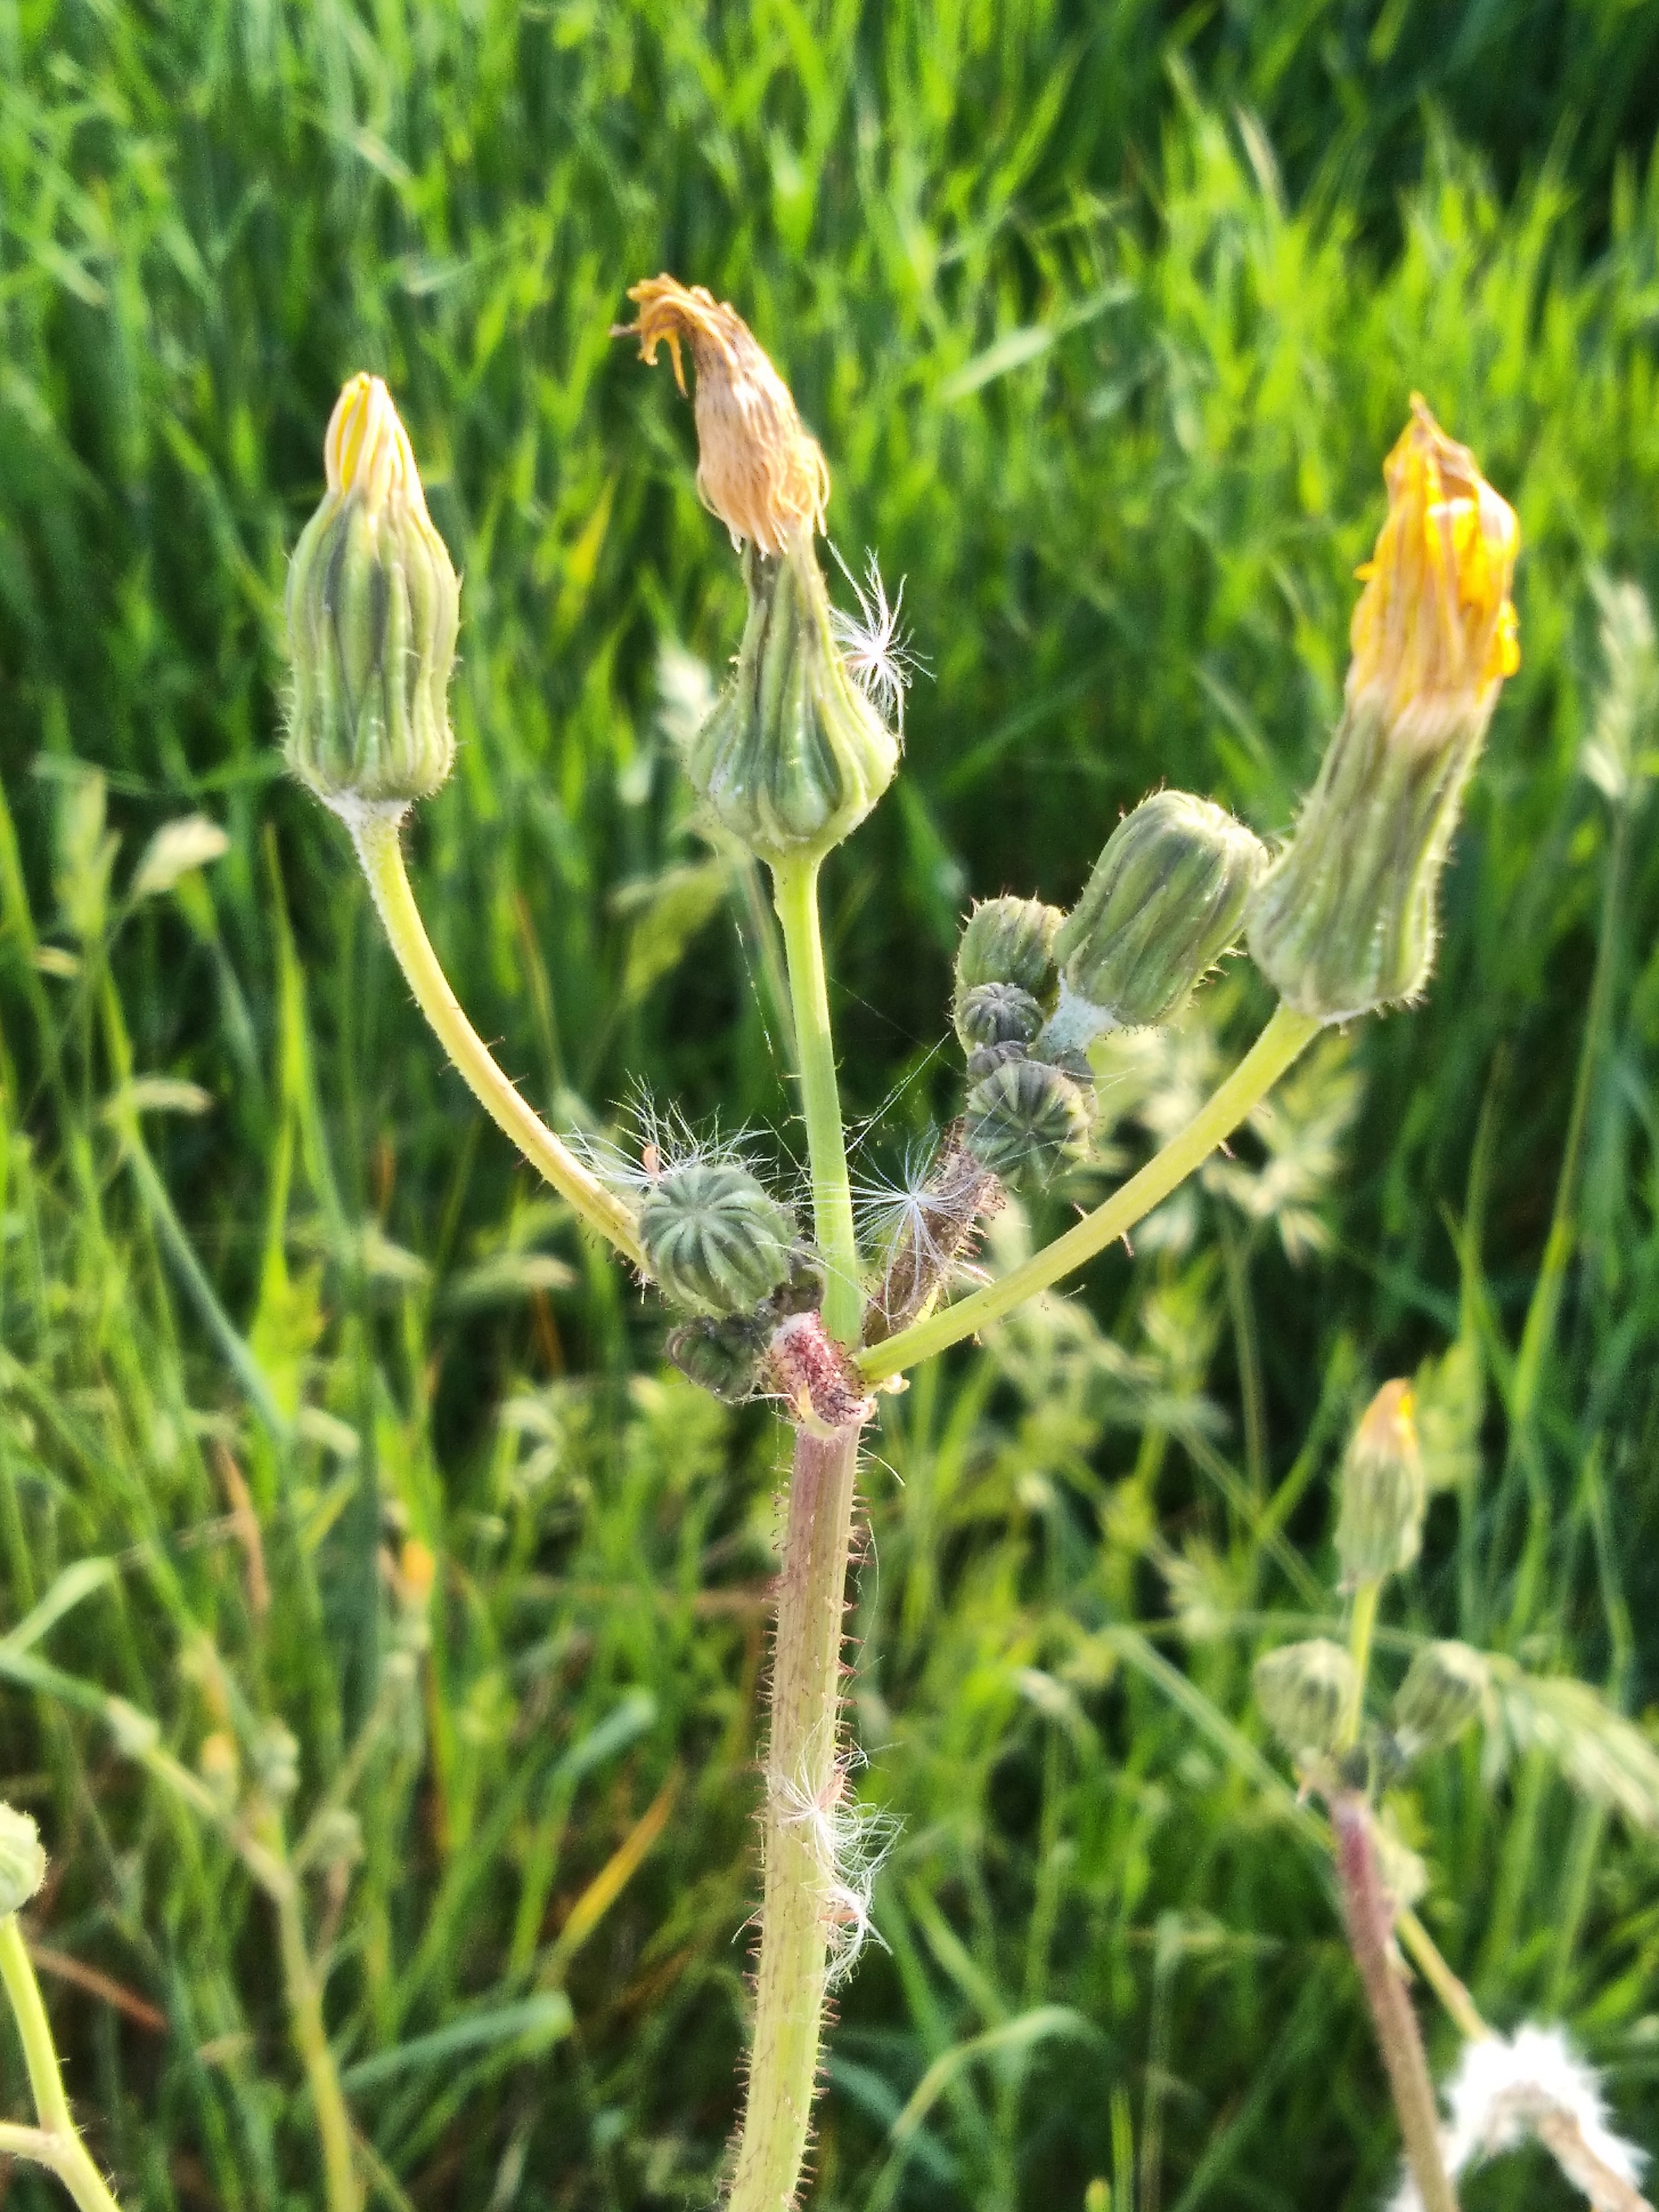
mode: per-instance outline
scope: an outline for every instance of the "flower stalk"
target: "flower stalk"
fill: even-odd
[[[38,2130],[9,2125],[0,2130],[0,2151],[30,2158],[58,2175],[82,2212],[118,2212],[118,2203],[76,2131],[64,2094],[58,2057],[45,2008],[15,1912],[0,1917],[0,1975],[19,2033],[39,2124]]]

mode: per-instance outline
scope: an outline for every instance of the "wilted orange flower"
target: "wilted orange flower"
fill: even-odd
[[[1510,589],[1520,539],[1515,512],[1481,476],[1473,453],[1443,434],[1422,398],[1413,394],[1412,420],[1383,466],[1390,506],[1372,558],[1357,572],[1366,586],[1352,616],[1349,696],[1377,684],[1384,688],[1384,711],[1391,721],[1409,707],[1464,708],[1519,666],[1518,628]]]
[[[632,287],[628,295],[640,308],[639,320],[616,333],[639,337],[642,358],[653,363],[659,342],[667,341],[679,390],[687,390],[679,342],[688,342],[696,372],[695,409],[700,452],[697,483],[702,499],[738,539],[750,541],[763,552],[776,556],[797,532],[821,529],[830,485],[827,465],[817,441],[805,430],[788,389],[737,312],[701,286],[688,288],[665,274]]]
[[[343,386],[331,417],[324,446],[328,491],[337,495],[351,490],[360,494],[371,513],[378,513],[390,497],[398,495],[422,520],[428,520],[424,494],[409,440],[384,380],[360,372]]]

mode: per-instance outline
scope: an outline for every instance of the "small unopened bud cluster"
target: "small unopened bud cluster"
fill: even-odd
[[[967,1055],[969,1087],[961,1127],[961,1146],[981,1170],[1006,1182],[1043,1182],[1086,1152],[1091,1124],[1091,1073],[1081,1055],[1045,1055],[1039,1042],[1055,1004],[1060,981],[1054,946],[1065,918],[1060,910],[1036,901],[1004,896],[977,905],[964,928],[957,958],[953,1012],[956,1031]]]

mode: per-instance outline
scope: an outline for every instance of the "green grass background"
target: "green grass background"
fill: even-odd
[[[1325,1880],[1248,1709],[1260,1644],[1331,1613],[1328,1471],[1367,1385],[1457,1350],[1426,1563],[1389,1605],[1394,1631],[1456,1632],[1596,1683],[1634,1717],[1659,1696],[1656,865],[1638,787],[1611,805],[1578,766],[1601,683],[1592,574],[1659,583],[1659,11],[1647,0],[1236,0],[1236,5],[495,0],[0,0],[0,1771],[54,1856],[31,1927],[88,2137],[132,2206],[319,2203],[316,2138],[283,2008],[269,1906],[172,1769],[228,1735],[248,1778],[298,1747],[290,1830],[349,1799],[362,1849],[305,1877],[332,2039],[383,2203],[484,2209],[706,2204],[734,2115],[777,1429],[702,1400],[661,1367],[659,1317],[580,1243],[439,1064],[379,939],[338,828],[279,773],[284,558],[319,490],[321,427],[347,373],[389,378],[465,583],[456,777],[413,830],[416,881],[462,1000],[544,1109],[597,1128],[641,1079],[694,1115],[784,1122],[781,1039],[752,904],[695,835],[658,696],[665,640],[720,668],[741,623],[736,564],[693,494],[690,410],[608,333],[632,280],[665,268],[734,301],[787,374],[835,472],[830,530],[851,562],[876,547],[924,653],[901,783],[830,872],[835,1003],[861,1158],[889,1164],[953,1102],[940,1036],[953,934],[968,896],[1009,887],[1069,901],[1121,809],[1167,779],[1285,829],[1340,697],[1352,574],[1381,519],[1380,463],[1419,389],[1520,512],[1522,645],[1446,886],[1440,971],[1422,1008],[1365,1026],[1309,1094],[1296,1190],[1324,1249],[1297,1255],[1236,1206],[1096,1268],[1085,1302],[921,1373],[874,1443],[858,1607],[862,1793],[904,1821],[830,2048],[814,2200],[827,2207],[1174,2209],[1371,2205],[1389,2185],[1395,2134]],[[1401,1808],[1434,1877],[1425,1917],[1494,2021],[1568,2020],[1635,2133],[1659,2149],[1659,1856],[1649,1835],[1531,1753],[1450,1759]],[[192,811],[223,824],[229,852],[163,896],[127,896],[148,837]],[[1470,2193],[1480,2207],[1567,2203],[1542,2167],[1518,2160]],[[410,1536],[438,1560],[424,1615],[392,1571]],[[1232,1038],[1263,1010],[1245,981],[1219,1004]],[[25,2110],[18,2053],[0,2033],[7,2111]]]

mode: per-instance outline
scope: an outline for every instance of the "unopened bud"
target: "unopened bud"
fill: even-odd
[[[251,1760],[259,1788],[274,1802],[280,1804],[293,1796],[299,1784],[299,1745],[291,1730],[279,1719],[272,1718],[260,1726],[251,1746]]]
[[[738,1403],[754,1393],[766,1348],[766,1336],[744,1317],[720,1322],[700,1318],[675,1328],[669,1334],[665,1347],[668,1358],[684,1376],[727,1403]]]
[[[201,1778],[222,1813],[228,1813],[235,1807],[240,1781],[239,1760],[235,1742],[225,1730],[213,1730],[204,1738],[198,1752],[198,1765]]]
[[[1012,1043],[1025,1046],[1034,1040],[1043,1024],[1044,1009],[1032,993],[1014,983],[989,982],[974,986],[958,997],[955,1011],[955,1024],[960,1042],[969,1050]]]
[[[775,558],[750,546],[743,560],[750,609],[733,677],[685,751],[686,773],[712,817],[769,865],[823,855],[843,841],[875,805],[897,769],[897,740],[854,680],[831,630],[828,594],[809,534],[800,533]]]
[[[1005,896],[976,904],[963,931],[956,958],[956,994],[958,1003],[976,987],[990,984],[1015,985],[1031,994],[1046,1006],[1052,1000],[1056,979],[1054,951],[1055,939],[1064,918],[1060,910],[1041,902]]]
[[[459,583],[447,549],[430,520],[407,435],[382,380],[361,374],[344,386],[325,440],[326,490],[294,551],[286,593],[288,647],[293,673],[287,744],[288,765],[325,801],[337,807],[406,805],[436,791],[449,775],[454,752],[447,702],[459,623]]]
[[[1438,885],[1463,798],[1502,683],[1519,665],[1516,616],[1509,593],[1519,540],[1515,514],[1481,476],[1472,453],[1444,436],[1420,398],[1413,398],[1413,419],[1384,465],[1390,506],[1353,616],[1344,713],[1289,846],[1272,867],[1252,908],[1247,936],[1251,956],[1291,1009],[1330,1023],[1416,996],[1426,981],[1433,957]]]
[[[1348,1652],[1326,1639],[1313,1639],[1285,1646],[1263,1656],[1256,1663],[1252,1677],[1257,1702],[1268,1724],[1291,1757],[1304,1761],[1329,1756],[1340,1749],[1345,1721],[1354,1692],[1357,1675]]]
[[[652,1273],[666,1297],[699,1316],[716,1320],[750,1313],[769,1297],[789,1275],[794,1237],[794,1219],[748,1170],[733,1161],[691,1161],[659,1175],[646,1194],[638,1229]]]
[[[1169,1021],[1182,1009],[1201,975],[1237,941],[1246,907],[1267,859],[1265,849],[1251,831],[1216,805],[1182,792],[1164,790],[1143,801],[1121,822],[1103,851],[1082,896],[1059,933],[1054,947],[1069,1000],[1091,1012],[1064,1040],[1076,1045],[1106,1027],[1146,1027]],[[1055,1027],[1067,1021],[1068,1006],[1063,1004]]]
[[[1393,1711],[1394,1729],[1403,1753],[1409,1758],[1449,1747],[1480,1714],[1489,1692],[1490,1672],[1485,1656],[1462,1642],[1445,1640],[1425,1645],[1415,1656],[1397,1694]]]
[[[1045,1180],[1086,1152],[1091,1131],[1091,1113],[1083,1089],[1072,1077],[1048,1064],[1028,1060],[1010,1060],[977,1081],[969,1093],[963,1122],[963,1143],[981,1170],[1005,1180]]]
[[[0,1918],[11,1916],[37,1893],[45,1881],[46,1859],[33,1818],[0,1802]]]
[[[1358,1425],[1343,1462],[1336,1542],[1345,1590],[1383,1578],[1410,1565],[1419,1554],[1426,1501],[1426,1486],[1416,1426],[1414,1395],[1409,1382],[1396,1380],[1385,1384],[1374,1397]]]

